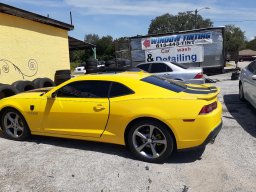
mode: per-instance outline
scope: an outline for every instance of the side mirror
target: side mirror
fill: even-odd
[[[256,75],[253,75],[252,78],[254,80],[256,80]]]
[[[51,95],[52,100],[53,99],[57,97],[57,92],[53,92]]]

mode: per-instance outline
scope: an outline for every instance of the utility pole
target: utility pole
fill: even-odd
[[[197,18],[198,10],[196,8],[195,12],[195,16],[194,27],[195,30],[197,27]]]
[[[194,13],[195,12],[194,26],[194,29],[198,28],[197,27],[197,20],[198,12],[204,9],[211,9],[208,7],[204,7],[200,9],[195,9]]]

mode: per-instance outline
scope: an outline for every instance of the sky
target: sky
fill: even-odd
[[[252,40],[256,35],[256,4],[255,0],[234,0],[230,1],[224,0],[0,0],[0,2],[45,16],[49,14],[50,18],[58,20],[63,22],[70,23],[70,19],[69,12],[72,11],[73,24],[76,28],[68,34],[83,41],[85,35],[93,33],[99,35],[100,37],[108,35],[112,36],[113,38],[128,37],[139,35],[146,35],[152,19],[163,14],[167,13],[175,15],[179,12],[192,11],[199,10],[198,14],[210,19],[214,22],[214,27],[225,26],[223,25],[232,24],[242,29],[245,33],[247,40]],[[211,9],[205,9],[205,7],[209,7]]]

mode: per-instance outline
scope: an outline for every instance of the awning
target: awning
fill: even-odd
[[[91,49],[96,47],[96,45],[82,41],[75,38],[69,36],[68,38],[69,42],[69,50],[73,51],[74,50],[80,50]]]

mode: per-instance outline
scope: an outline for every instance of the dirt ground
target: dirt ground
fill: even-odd
[[[0,192],[34,191],[63,192],[70,191],[74,192],[79,191],[97,191],[101,192],[110,191],[151,191],[204,192],[208,191],[215,192],[225,191],[230,192],[252,192],[256,190],[256,110],[252,108],[249,104],[239,101],[238,96],[238,80],[234,81],[229,80],[231,73],[211,77],[222,80],[214,84],[222,89],[219,99],[223,104],[223,128],[216,139],[215,144],[209,144],[204,150],[176,153],[165,164],[152,164],[135,160],[128,150],[124,147],[116,145],[64,139],[59,139],[47,137],[34,137],[25,142],[17,142],[4,139],[0,134]]]

